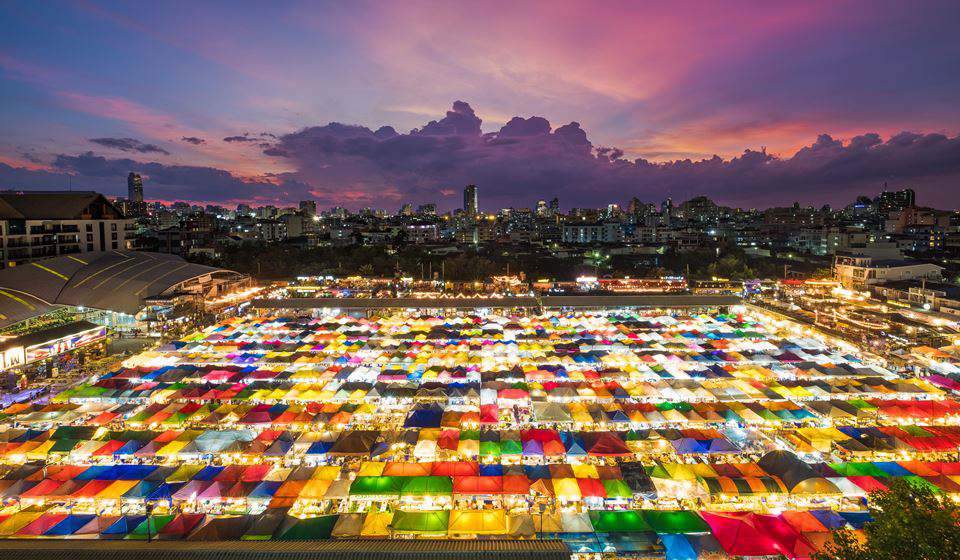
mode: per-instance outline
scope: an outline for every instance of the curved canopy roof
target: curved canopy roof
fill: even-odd
[[[127,252],[111,251],[64,256],[30,263],[0,271],[0,326],[10,325],[30,317],[47,313],[59,305],[80,306],[133,314],[140,310],[145,299],[174,293],[184,282],[210,275],[214,277],[237,276],[234,272],[187,262],[178,256],[167,254],[131,251]]]

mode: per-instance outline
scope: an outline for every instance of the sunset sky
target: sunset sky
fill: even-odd
[[[418,2],[213,2],[144,2],[0,2],[0,189],[89,188],[111,195],[124,194],[126,173],[141,172],[149,200],[287,204],[310,198],[325,206],[397,208],[401,203],[437,202],[443,211],[460,205],[463,184],[477,183],[483,209],[533,205],[538,199],[559,196],[563,208],[623,203],[634,195],[647,202],[705,194],[729,205],[755,207],[789,203],[845,205],[860,193],[874,194],[882,188],[915,187],[919,204],[960,208],[960,1],[702,2]]]

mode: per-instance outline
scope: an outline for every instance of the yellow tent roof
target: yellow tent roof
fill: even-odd
[[[319,479],[310,479],[304,486],[298,496],[298,499],[318,500],[323,498],[324,495],[332,482],[331,480]]]
[[[365,461],[362,464],[356,476],[380,476],[384,469],[386,464],[382,462]]]
[[[595,466],[591,464],[577,464],[572,466],[573,471],[576,478],[589,478],[600,479],[599,475]]]
[[[30,511],[28,512],[19,512],[4,520],[0,525],[0,536],[9,536],[14,534],[24,527],[32,522],[44,513],[41,511]]]
[[[177,441],[175,440],[168,443],[158,450],[157,449],[156,456],[174,456],[178,454],[181,450],[190,443],[186,441]]]
[[[327,480],[329,481],[336,480],[339,476],[341,469],[339,466],[321,466],[316,468],[311,478],[315,480]]]
[[[125,493],[138,484],[138,481],[134,480],[118,480],[113,482],[108,486],[95,495],[97,499],[120,499]]]
[[[456,510],[451,512],[448,531],[449,534],[489,535],[494,534],[506,534],[508,530],[506,513],[502,510]]]
[[[581,499],[581,494],[579,486],[575,478],[558,478],[552,480],[553,487],[555,496],[560,499],[570,500]]]

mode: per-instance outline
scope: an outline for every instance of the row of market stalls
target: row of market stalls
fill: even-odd
[[[719,509],[728,507],[753,508],[758,497],[769,503],[802,502],[841,505],[844,498],[862,498],[872,491],[885,489],[893,478],[902,478],[944,494],[960,494],[960,470],[956,463],[941,461],[897,461],[805,463],[788,452],[771,451],[757,461],[718,463],[623,462],[618,464],[556,463],[545,465],[508,465],[462,461],[430,462],[397,462],[361,461],[357,467],[332,465],[288,467],[268,463],[213,465],[207,462],[188,462],[162,465],[114,461],[92,465],[34,462],[0,468],[0,499],[26,504],[60,504],[72,507],[108,507],[158,502],[188,510],[217,512],[226,507],[247,512],[268,508],[291,507],[298,511],[355,509],[370,504],[483,502],[489,504],[593,505],[617,508],[637,503],[664,507],[684,503]],[[786,467],[770,457],[778,453],[791,457]]]
[[[576,552],[692,558],[711,555],[778,555],[803,559],[824,545],[832,529],[863,526],[868,495],[900,478],[949,496],[960,496],[960,405],[952,388],[923,379],[903,377],[790,326],[767,323],[746,315],[612,310],[574,313],[425,315],[403,311],[369,318],[345,316],[311,319],[238,317],[134,358],[40,404],[19,404],[0,409],[0,538],[215,539],[419,538],[561,538]]]
[[[98,538],[102,539],[215,541],[224,540],[312,540],[330,538],[378,538],[398,536],[441,538],[485,537],[560,538],[576,553],[614,552],[631,555],[664,555],[669,558],[693,560],[703,555],[807,557],[830,538],[830,531],[842,528],[857,530],[868,520],[865,515],[819,510],[768,515],[749,512],[701,513],[679,510],[636,510],[620,511],[598,510],[547,514],[509,513],[503,510],[376,511],[302,517],[290,516],[282,510],[268,510],[258,515],[207,515],[195,513],[105,516],[33,510],[0,517],[0,536],[18,538]]]
[[[351,425],[360,425],[377,415],[381,426],[392,422],[397,428],[484,429],[495,431],[500,421],[500,405],[440,404],[434,395],[427,401],[410,403],[407,409],[391,404],[345,402],[341,403],[289,402],[258,403],[253,397],[236,398],[240,393],[218,393],[218,399],[191,400],[186,398],[160,402],[144,399],[122,403],[50,403],[42,405],[18,404],[0,410],[0,421],[13,422],[26,426],[80,422],[93,426],[108,425],[121,418],[128,427],[157,428],[215,427],[227,424],[254,427],[263,425],[338,430]],[[524,425],[568,431],[574,427],[602,426],[617,429],[637,428],[706,427],[734,423],[745,425],[768,425],[829,421],[840,426],[876,421],[905,424],[916,422],[951,425],[960,411],[960,402],[947,396],[938,399],[836,399],[802,402],[774,399],[745,402],[641,402],[579,403],[537,402],[519,411]]]

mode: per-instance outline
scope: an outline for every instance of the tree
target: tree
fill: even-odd
[[[731,254],[722,257],[719,261],[712,263],[707,267],[707,271],[710,276],[736,280],[751,279],[756,277],[754,270],[743,261],[735,255]]]
[[[849,530],[836,531],[834,541],[814,556],[815,560],[955,560],[960,559],[960,507],[950,499],[937,494],[929,485],[912,483],[902,479],[893,478],[888,490],[871,494],[869,509],[874,521],[865,525],[864,530],[865,539],[859,539]]]

